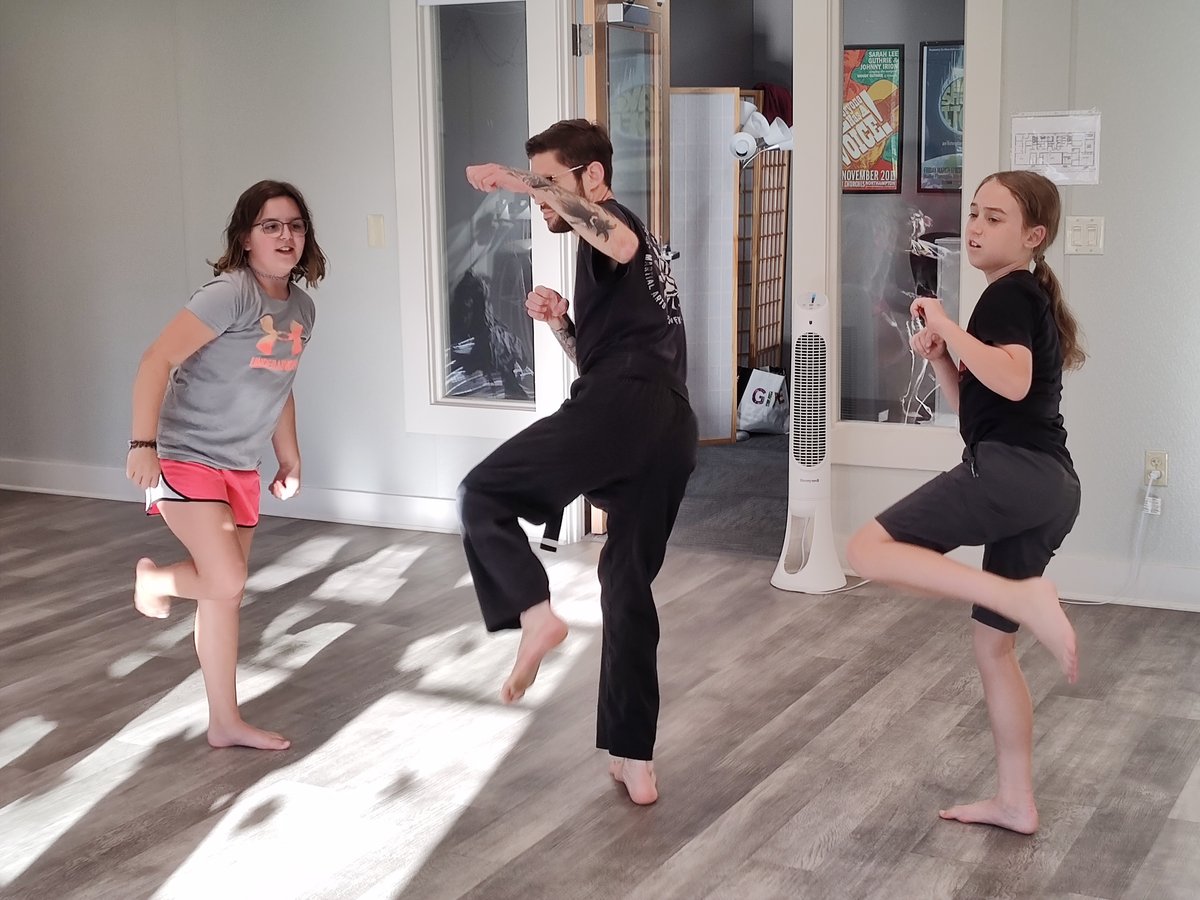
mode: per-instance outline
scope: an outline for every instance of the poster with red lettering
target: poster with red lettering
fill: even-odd
[[[901,190],[902,75],[904,50],[902,46],[845,47],[843,63],[842,186],[844,193],[895,193]]]

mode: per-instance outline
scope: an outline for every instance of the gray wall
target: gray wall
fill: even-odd
[[[23,476],[32,467],[67,467],[102,493],[137,492],[122,483],[132,378],[141,352],[209,272],[204,261],[220,251],[220,235],[238,193],[259,178],[294,180],[313,207],[318,237],[331,262],[330,275],[315,295],[319,318],[295,384],[306,487],[413,497],[453,497],[458,480],[496,441],[409,433],[404,424],[399,304],[425,300],[399,295],[392,118],[389,7],[387,0],[277,2],[116,0],[98,4],[55,1],[0,4],[0,266],[7,280],[0,304],[0,465]],[[366,246],[366,215],[384,213],[388,234],[384,250]]]
[[[793,0],[753,0],[753,62],[754,82],[763,81],[791,86],[792,82],[793,58]]]
[[[793,13],[791,0],[689,0],[677,1],[671,8],[671,83],[673,87],[750,87],[760,81],[792,86],[792,33]],[[791,254],[787,258],[783,332],[785,347],[790,341],[791,303]],[[790,364],[789,355],[785,350],[785,364]]]
[[[1065,214],[1105,216],[1105,255],[1062,257],[1060,243],[1048,258],[1064,282],[1067,297],[1082,323],[1091,360],[1065,384],[1064,411],[1072,449],[1084,486],[1082,515],[1066,547],[1102,559],[1128,557],[1137,520],[1144,449],[1161,449],[1170,452],[1171,482],[1163,491],[1163,515],[1149,520],[1144,554],[1148,565],[1190,567],[1194,597],[1200,598],[1200,406],[1197,402],[1196,346],[1200,345],[1200,259],[1187,239],[1198,234],[1195,211],[1200,197],[1189,163],[1200,144],[1200,123],[1193,103],[1180,104],[1180,63],[1194,57],[1200,28],[1200,6],[1190,0],[1167,0],[1134,6],[1117,0],[1007,0],[1005,18],[1004,162],[1008,162],[1009,114],[1030,111],[1096,107],[1102,114],[1100,185],[1065,188]],[[1151,567],[1142,583],[1152,585],[1155,574]]]
[[[753,63],[753,3],[722,0],[688,0],[671,4],[670,84],[674,87],[750,87],[755,81]]]
[[[792,0],[675,0],[671,8],[671,83],[673,87],[736,87],[749,88],[761,81],[792,85]]]
[[[1004,15],[1000,166],[1009,165],[1010,117],[1014,113],[1096,107],[1103,114],[1100,185],[1063,188],[1064,215],[1104,215],[1107,243],[1103,256],[1064,256],[1061,237],[1047,254],[1082,325],[1091,358],[1081,371],[1066,376],[1063,405],[1070,446],[1083,486],[1082,514],[1048,571],[1072,597],[1132,599],[1200,611],[1200,406],[1195,402],[1200,309],[1194,297],[1200,280],[1200,258],[1188,249],[1187,238],[1197,233],[1194,211],[1200,193],[1188,171],[1188,148],[1200,146],[1200,120],[1180,111],[1178,92],[1162,87],[1179,83],[1179,61],[1192,58],[1200,28],[1200,6],[1188,0],[1167,0],[1131,8],[1119,0],[1005,0]],[[838,466],[834,481],[835,529],[845,537],[878,511],[928,479],[925,472]],[[1143,490],[1143,452],[1151,448],[1170,452],[1171,484],[1160,491],[1162,516],[1147,519],[1141,577],[1127,589]]]
[[[56,0],[39,4],[0,3],[0,271],[0,462],[72,464],[110,473],[120,490],[132,376],[140,353],[205,275],[236,194],[261,176],[293,179],[308,195],[333,269],[317,296],[319,321],[296,382],[307,485],[412,497],[451,497],[461,474],[496,442],[410,433],[404,425],[399,304],[425,301],[399,294],[397,268],[411,250],[396,247],[388,2],[384,0],[273,2],[114,0],[100,4]],[[1200,146],[1200,124],[1172,89],[1200,31],[1200,7],[1189,0],[1166,0],[1131,10],[1116,0],[1007,0],[1004,27],[1005,112],[1096,106],[1103,111],[1102,184],[1065,190],[1067,213],[1106,215],[1107,247],[1102,257],[1051,257],[1085,330],[1092,361],[1067,381],[1064,411],[1084,489],[1083,516],[1061,552],[1114,592],[1126,574],[1135,527],[1143,449],[1170,451],[1173,483],[1163,491],[1163,515],[1149,523],[1141,596],[1162,594],[1155,585],[1187,585],[1200,596],[1200,409],[1194,399],[1200,329],[1200,257],[1188,250],[1198,192],[1187,166],[1188,149]],[[924,475],[863,469],[836,489],[838,529],[847,532]],[[383,212],[389,222],[387,249],[368,249],[364,217]],[[904,179],[912,184],[914,159],[909,152]]]

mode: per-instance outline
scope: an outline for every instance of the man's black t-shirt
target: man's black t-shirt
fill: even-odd
[[[1072,463],[1066,444],[1067,435],[1060,409],[1062,389],[1062,355],[1057,328],[1048,296],[1030,271],[1019,270],[999,278],[984,291],[968,323],[967,333],[991,346],[1020,345],[1030,349],[1032,356],[1032,381],[1027,395],[1019,401],[1011,401],[990,390],[960,363],[960,430],[967,447],[973,449],[981,441],[994,441],[1052,454],[1070,468]]]
[[[642,378],[662,379],[686,397],[686,341],[677,288],[670,272],[670,262],[659,243],[632,212],[611,198],[599,205],[622,221],[639,236],[638,252],[629,263],[619,264],[580,238],[573,305],[575,315],[577,360],[581,376],[592,372],[623,373]]]

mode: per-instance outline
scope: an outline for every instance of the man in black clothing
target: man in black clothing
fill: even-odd
[[[608,513],[608,538],[599,560],[603,638],[597,722],[597,746],[611,753],[610,772],[637,804],[653,803],[658,796],[652,762],[659,706],[656,654],[660,628],[650,586],[663,562],[667,542],[696,457],[697,423],[687,399],[685,331],[667,255],[639,219],[612,195],[612,145],[603,127],[579,119],[560,122],[526,142],[529,172],[492,164],[468,167],[467,178],[476,189],[530,194],[552,232],[579,236],[574,321],[567,315],[568,301],[549,287],[537,286],[525,304],[532,319],[546,322],[581,373],[561,409],[507,441],[471,472],[458,489],[464,546],[487,630],[522,629],[516,663],[500,694],[505,703],[517,702],[533,682],[543,657],[566,638],[567,625],[551,610],[547,577],[517,519],[556,525],[564,508],[580,494]]]

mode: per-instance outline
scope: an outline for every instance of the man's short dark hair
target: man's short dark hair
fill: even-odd
[[[570,168],[587,165],[594,161],[601,163],[604,171],[604,183],[611,189],[613,147],[607,131],[602,125],[581,118],[561,121],[526,141],[525,150],[528,158],[547,152],[556,152],[563,163]]]

